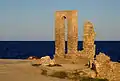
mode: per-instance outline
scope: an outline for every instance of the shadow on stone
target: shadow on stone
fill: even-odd
[[[56,77],[62,79],[69,79],[73,80],[77,81],[75,80],[80,81],[109,81],[106,79],[95,78],[85,77],[79,76],[79,74],[77,73],[73,75],[76,75],[71,78],[67,76],[69,75],[67,73],[63,71],[58,71],[60,72],[56,72],[49,76],[54,77]],[[47,75],[47,71],[45,69],[42,74]]]
[[[32,66],[40,66],[42,64],[32,64]]]
[[[59,64],[55,64],[53,65],[50,64],[46,66],[52,67],[57,66],[61,67],[63,66]]]
[[[59,78],[64,79],[67,77],[67,73],[63,71],[59,72],[55,72],[52,76],[51,74],[50,76]]]
[[[43,75],[47,75],[47,70],[42,70],[41,74]]]
[[[106,79],[102,79],[96,78],[84,77],[80,77],[79,81],[109,81]]]

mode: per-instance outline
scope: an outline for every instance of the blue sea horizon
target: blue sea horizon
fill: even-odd
[[[55,52],[55,42],[53,41],[0,41],[0,59],[25,59],[29,57],[30,56],[42,57],[43,56],[48,55],[52,58]],[[96,47],[96,54],[98,54],[100,52],[104,53],[109,56],[110,56],[110,57],[112,61],[116,61],[120,60],[120,41],[95,41]],[[82,41],[79,41],[78,44],[78,50],[82,50]],[[67,49],[67,44],[66,47]]]

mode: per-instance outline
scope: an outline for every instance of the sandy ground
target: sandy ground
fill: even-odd
[[[0,59],[0,81],[68,81],[68,80],[56,78],[50,77],[45,76],[40,74],[41,72],[40,68],[39,67],[35,67],[31,66],[31,61],[25,60],[20,60],[16,59],[18,60],[14,59]]]

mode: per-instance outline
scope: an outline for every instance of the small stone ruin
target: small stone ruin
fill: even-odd
[[[77,57],[79,61],[80,58],[82,57],[87,58],[91,61],[94,57],[95,53],[95,43],[94,45],[95,34],[93,25],[90,21],[86,21],[84,25],[84,29],[83,44],[83,50],[78,50],[78,14],[77,10],[70,10],[72,11],[68,10],[70,11],[56,11],[55,16],[55,52],[54,59],[55,59],[57,63],[59,59],[59,63],[63,63],[62,61],[60,62],[61,59],[67,61],[64,61],[64,63],[66,62],[66,64],[69,57],[71,61],[73,64],[73,60],[76,64],[75,59],[77,59]],[[65,20],[67,20],[67,52],[65,55]],[[80,57],[79,59],[78,57],[79,57]]]

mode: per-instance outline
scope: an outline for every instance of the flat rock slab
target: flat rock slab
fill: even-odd
[[[48,76],[51,76],[61,78],[72,78],[70,79],[75,78],[81,76],[85,77],[83,76],[89,76],[90,69],[88,68],[87,67],[87,66],[76,64],[60,64],[63,66],[48,67],[50,66],[41,65],[40,67],[42,71],[41,74]]]
[[[77,64],[61,64],[61,66],[57,66],[51,67],[45,65],[41,65],[40,68],[43,69],[56,70],[54,71],[65,70],[72,70],[79,69],[83,69],[88,68],[86,66]]]

